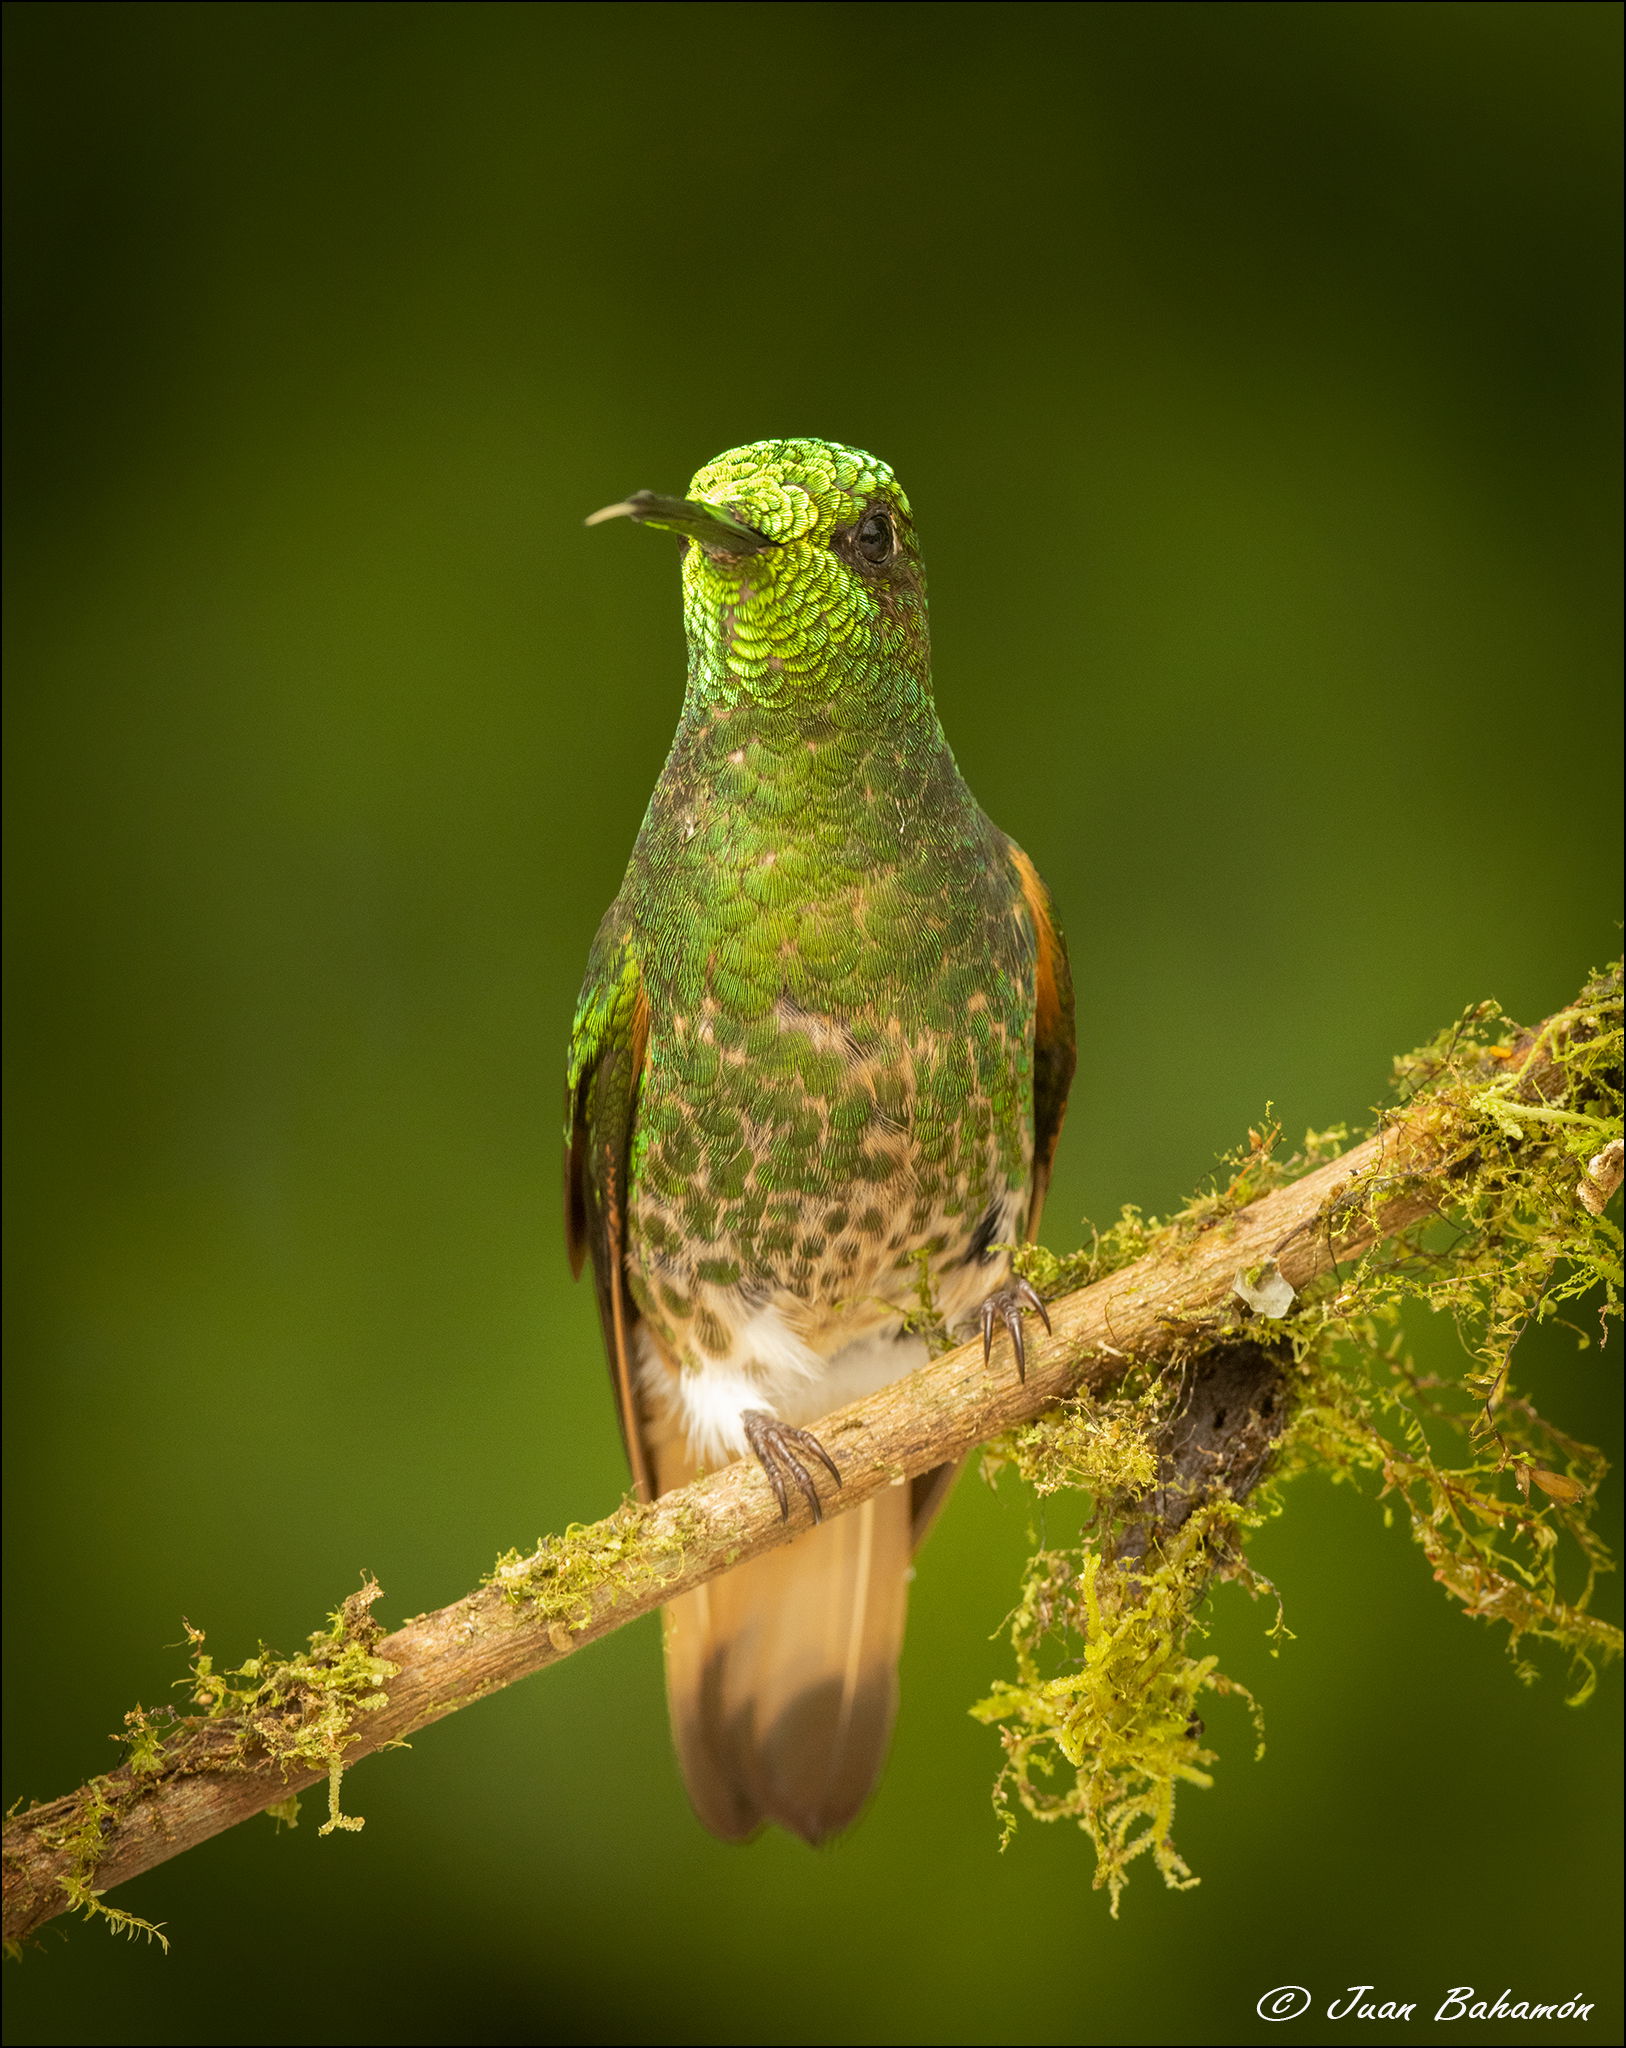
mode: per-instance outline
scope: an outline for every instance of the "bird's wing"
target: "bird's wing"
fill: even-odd
[[[1034,1137],[1031,1195],[1023,1233],[1030,1240],[1036,1237],[1076,1062],[1073,989],[1065,943],[1047,890],[1028,856],[1013,842],[1006,841],[1014,875],[1032,930],[1035,960]],[[913,1546],[918,1549],[947,1498],[961,1467],[955,1462],[915,1476],[911,1486],[911,1529]]]
[[[1036,1238],[1076,1063],[1074,996],[1067,950],[1048,891],[1028,856],[1012,843],[1010,854],[1024,902],[1032,922],[1036,949],[1036,999],[1034,1065],[1034,1145],[1032,1190],[1025,1236]]]
[[[633,1334],[639,1316],[628,1287],[625,1260],[630,1154],[648,1035],[648,1003],[638,962],[611,914],[595,942],[572,1031],[567,1088],[565,1187],[566,1242],[573,1272],[578,1275],[590,1255],[623,1437],[640,1499],[653,1498],[654,1479],[641,1421],[634,1375]]]

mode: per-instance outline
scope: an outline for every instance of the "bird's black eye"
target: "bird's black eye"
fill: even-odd
[[[882,565],[891,559],[896,550],[895,530],[890,516],[885,510],[875,509],[866,514],[854,533],[853,546],[859,557],[872,565]]]

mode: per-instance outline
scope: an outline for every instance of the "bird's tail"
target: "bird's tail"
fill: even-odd
[[[705,1826],[725,1840],[743,1840],[771,1821],[817,1845],[855,1820],[881,1772],[894,1720],[912,1543],[912,1492],[893,1487],[668,1604],[664,1610],[667,1686],[674,1738],[691,1801]]]

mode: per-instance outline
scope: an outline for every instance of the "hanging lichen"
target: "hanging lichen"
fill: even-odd
[[[1469,1615],[1503,1624],[1521,1676],[1535,1675],[1519,1645],[1546,1641],[1569,1656],[1575,1701],[1590,1694],[1600,1659],[1619,1653],[1620,1633],[1588,1610],[1598,1576],[1612,1564],[1589,1519],[1604,1460],[1543,1418],[1513,1382],[1515,1347],[1530,1324],[1561,1319],[1587,1347],[1586,1313],[1604,1342],[1621,1303],[1621,1231],[1607,1210],[1618,1176],[1622,1048],[1619,966],[1531,1037],[1485,1003],[1395,1068],[1396,1094],[1413,1133],[1426,1135],[1439,1197],[1436,1211],[1295,1296],[1272,1262],[1238,1277],[1232,1318],[1201,1330],[1150,1384],[1132,1366],[1115,1399],[1071,1403],[995,1448],[984,1469],[1013,1466],[1039,1494],[1078,1493],[1088,1505],[1078,1545],[1037,1549],[1009,1627],[1016,1671],[973,1710],[1000,1727],[1006,1758],[995,1791],[1009,1835],[1019,1811],[1084,1827],[1115,1910],[1132,1860],[1148,1852],[1171,1887],[1196,1882],[1171,1839],[1178,1786],[1209,1784],[1200,1697],[1241,1690],[1203,1649],[1206,1596],[1219,1578],[1270,1591],[1245,1558],[1249,1532],[1280,1510],[1282,1485],[1307,1470],[1370,1482],[1387,1515],[1402,1512],[1436,1579]],[[1311,1134],[1296,1155],[1279,1158],[1279,1129],[1267,1118],[1211,1188],[1166,1222],[1130,1210],[1070,1259],[1026,1247],[1018,1264],[1046,1295],[1070,1292],[1155,1251],[1171,1250],[1341,1149],[1344,1130]],[[1405,1316],[1425,1311],[1453,1319],[1470,1364],[1455,1383],[1421,1372],[1408,1350]],[[1266,1363],[1201,1444],[1203,1375],[1250,1346]],[[1353,1178],[1337,1198],[1342,1220],[1376,1211],[1393,1189],[1393,1163]],[[1539,1061],[1541,1087],[1523,1084]]]

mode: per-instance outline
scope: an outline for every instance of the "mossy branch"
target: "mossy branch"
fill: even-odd
[[[157,1931],[101,1902],[105,1891],[263,1810],[285,1810],[300,1791],[326,1780],[330,1794],[327,1830],[361,1825],[339,1809],[339,1779],[348,1766],[601,1637],[787,1537],[764,1478],[744,1460],[649,1505],[632,1505],[501,1561],[485,1585],[387,1636],[369,1617],[377,1586],[352,1596],[298,1659],[260,1657],[220,1674],[194,1640],[194,1714],[183,1718],[135,1709],[127,1718],[127,1762],[75,1792],[12,1816],[4,1834],[4,1934],[15,1943],[66,1910],[101,1913],[129,1931]],[[1050,1303],[1053,1335],[1030,1343],[1027,1383],[1018,1383],[1004,1354],[986,1367],[979,1341],[948,1351],[912,1376],[828,1418],[819,1432],[844,1474],[834,1513],[1030,1423],[1070,1397],[1104,1395],[1138,1373],[1264,1336],[1279,1350],[1289,1312],[1312,1285],[1462,1198],[1489,1143],[1506,1171],[1528,1146],[1551,1165],[1556,1132],[1581,1157],[1601,1121],[1583,1081],[1601,1054],[1608,1018],[1618,1045],[1619,969],[1535,1031],[1460,1056],[1445,1038],[1407,1074],[1411,1098],[1368,1140],[1288,1181],[1257,1141],[1228,1182],[1161,1227],[1143,1225],[1087,1258],[1062,1263],[1031,1247],[1023,1262],[1041,1289],[1064,1288]],[[1566,1196],[1595,1219],[1612,1189],[1602,1142]],[[1138,1585],[1147,1536],[1132,1526],[1117,1539],[1116,1561]],[[1168,1528],[1185,1521],[1157,1497],[1147,1512]],[[1534,1473],[1561,1500],[1560,1475]]]

